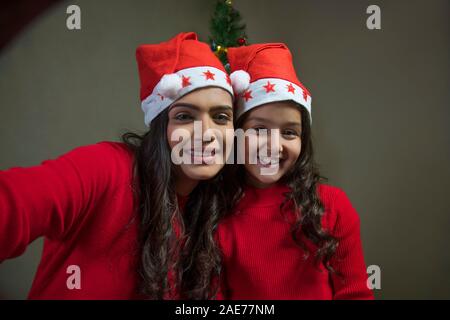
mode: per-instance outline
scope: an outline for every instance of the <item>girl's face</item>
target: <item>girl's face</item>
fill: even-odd
[[[258,140],[260,140],[257,146],[249,147],[250,136],[246,137],[245,142],[245,165],[247,182],[251,185],[260,188],[268,187],[282,178],[294,165],[300,155],[301,149],[301,113],[298,107],[291,102],[274,102],[257,107],[249,111],[241,127],[246,133],[248,129],[254,129]],[[278,170],[270,174],[263,174],[263,168],[267,168],[267,159],[262,154],[271,156],[273,161],[277,163]],[[267,144],[267,151],[261,151],[262,129],[267,129],[267,135],[263,144]],[[249,159],[254,149],[258,153],[256,154],[257,164],[251,164]],[[280,153],[278,154],[270,154],[270,150]],[[271,139],[278,136],[278,139]],[[261,136],[257,135],[260,131]]]
[[[184,96],[172,104],[169,110],[168,116],[169,118],[167,130],[167,135],[169,142],[170,149],[173,151],[177,150],[178,154],[189,160],[177,165],[176,170],[177,178],[181,178],[188,179],[192,181],[204,180],[213,178],[223,167],[231,151],[231,148],[226,148],[226,141],[233,142],[233,103],[231,95],[226,91],[220,88],[214,87],[210,87],[194,91]],[[212,134],[206,137],[204,135],[207,130]],[[172,137],[180,136],[181,133],[182,138],[176,139],[172,139]],[[194,121],[196,130],[194,135]],[[179,145],[183,145],[181,151]]]

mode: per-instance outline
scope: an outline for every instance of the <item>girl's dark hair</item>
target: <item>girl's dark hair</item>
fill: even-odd
[[[168,111],[166,110],[153,120],[148,131],[141,135],[129,131],[122,135],[122,141],[134,152],[134,184],[135,198],[139,219],[139,273],[141,280],[139,292],[149,299],[162,299],[173,294],[175,288],[182,299],[207,299],[214,298],[218,289],[217,279],[220,273],[220,253],[215,243],[213,235],[217,227],[224,197],[220,185],[223,180],[220,174],[208,181],[201,181],[189,196],[182,213],[179,207],[174,186],[174,167],[172,163],[167,136]],[[179,221],[180,231],[179,236],[176,235],[172,221]],[[173,276],[173,281],[169,281],[169,271]]]
[[[326,178],[320,175],[318,168],[314,161],[313,154],[312,137],[309,113],[304,107],[293,102],[289,101],[299,107],[301,114],[302,127],[301,136],[302,149],[299,157],[291,170],[284,175],[280,182],[284,183],[292,189],[286,196],[285,201],[280,205],[280,210],[286,209],[289,203],[294,204],[295,221],[292,225],[291,230],[291,234],[293,239],[304,251],[307,257],[311,251],[315,249],[315,260],[316,264],[324,263],[323,264],[329,272],[336,272],[330,264],[330,260],[335,253],[338,243],[337,239],[327,232],[322,226],[322,219],[324,212],[324,207],[322,202],[317,193],[318,184],[327,180]],[[228,165],[224,177],[227,177],[225,182],[228,186],[227,200],[228,204],[227,212],[232,212],[233,208],[243,195],[243,186],[245,183],[245,169],[243,165]],[[245,113],[235,124],[235,128],[241,128],[249,113]],[[309,244],[313,243],[313,249]]]

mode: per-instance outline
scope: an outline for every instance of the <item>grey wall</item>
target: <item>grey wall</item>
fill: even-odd
[[[445,0],[425,1],[355,1],[233,0],[246,21],[249,40],[253,42],[284,41],[291,47],[300,78],[313,94],[313,129],[317,159],[330,183],[342,187],[361,216],[363,241],[367,265],[380,265],[382,289],[376,292],[378,298],[450,298],[449,216],[450,104],[449,53],[450,49],[449,2]],[[181,31],[197,31],[203,39],[207,39],[209,18],[214,6],[213,0],[165,1],[83,1],[66,2],[56,6],[40,17],[0,54],[0,169],[33,165],[68,151],[77,146],[104,140],[116,140],[125,129],[145,130],[139,104],[139,87],[134,51],[138,44],[163,41]],[[4,298],[26,298],[40,257],[43,242],[36,240],[24,255],[0,264],[0,295]],[[68,31],[65,26],[66,6],[77,3],[82,9],[82,31]],[[377,3],[382,9],[382,30],[370,31],[366,28],[366,7]]]

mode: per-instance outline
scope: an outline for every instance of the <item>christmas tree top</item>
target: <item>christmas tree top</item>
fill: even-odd
[[[245,31],[246,25],[240,21],[242,20],[240,13],[233,7],[232,0],[218,0],[216,4],[215,10],[210,23],[210,29],[211,35],[209,39],[211,48],[222,62],[228,72],[229,72],[229,67],[227,59],[227,51],[229,47],[233,47],[245,45],[247,44],[247,39]]]

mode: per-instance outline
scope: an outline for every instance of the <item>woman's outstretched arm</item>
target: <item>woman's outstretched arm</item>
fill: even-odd
[[[113,144],[106,142],[102,142],[92,145],[79,147],[55,159],[43,161],[40,165],[29,167],[16,167],[0,172],[0,261],[21,255],[25,250],[28,244],[41,236],[45,236],[51,239],[61,239],[81,220],[85,212],[99,200],[111,186],[111,163],[109,157],[114,156],[112,149]]]

